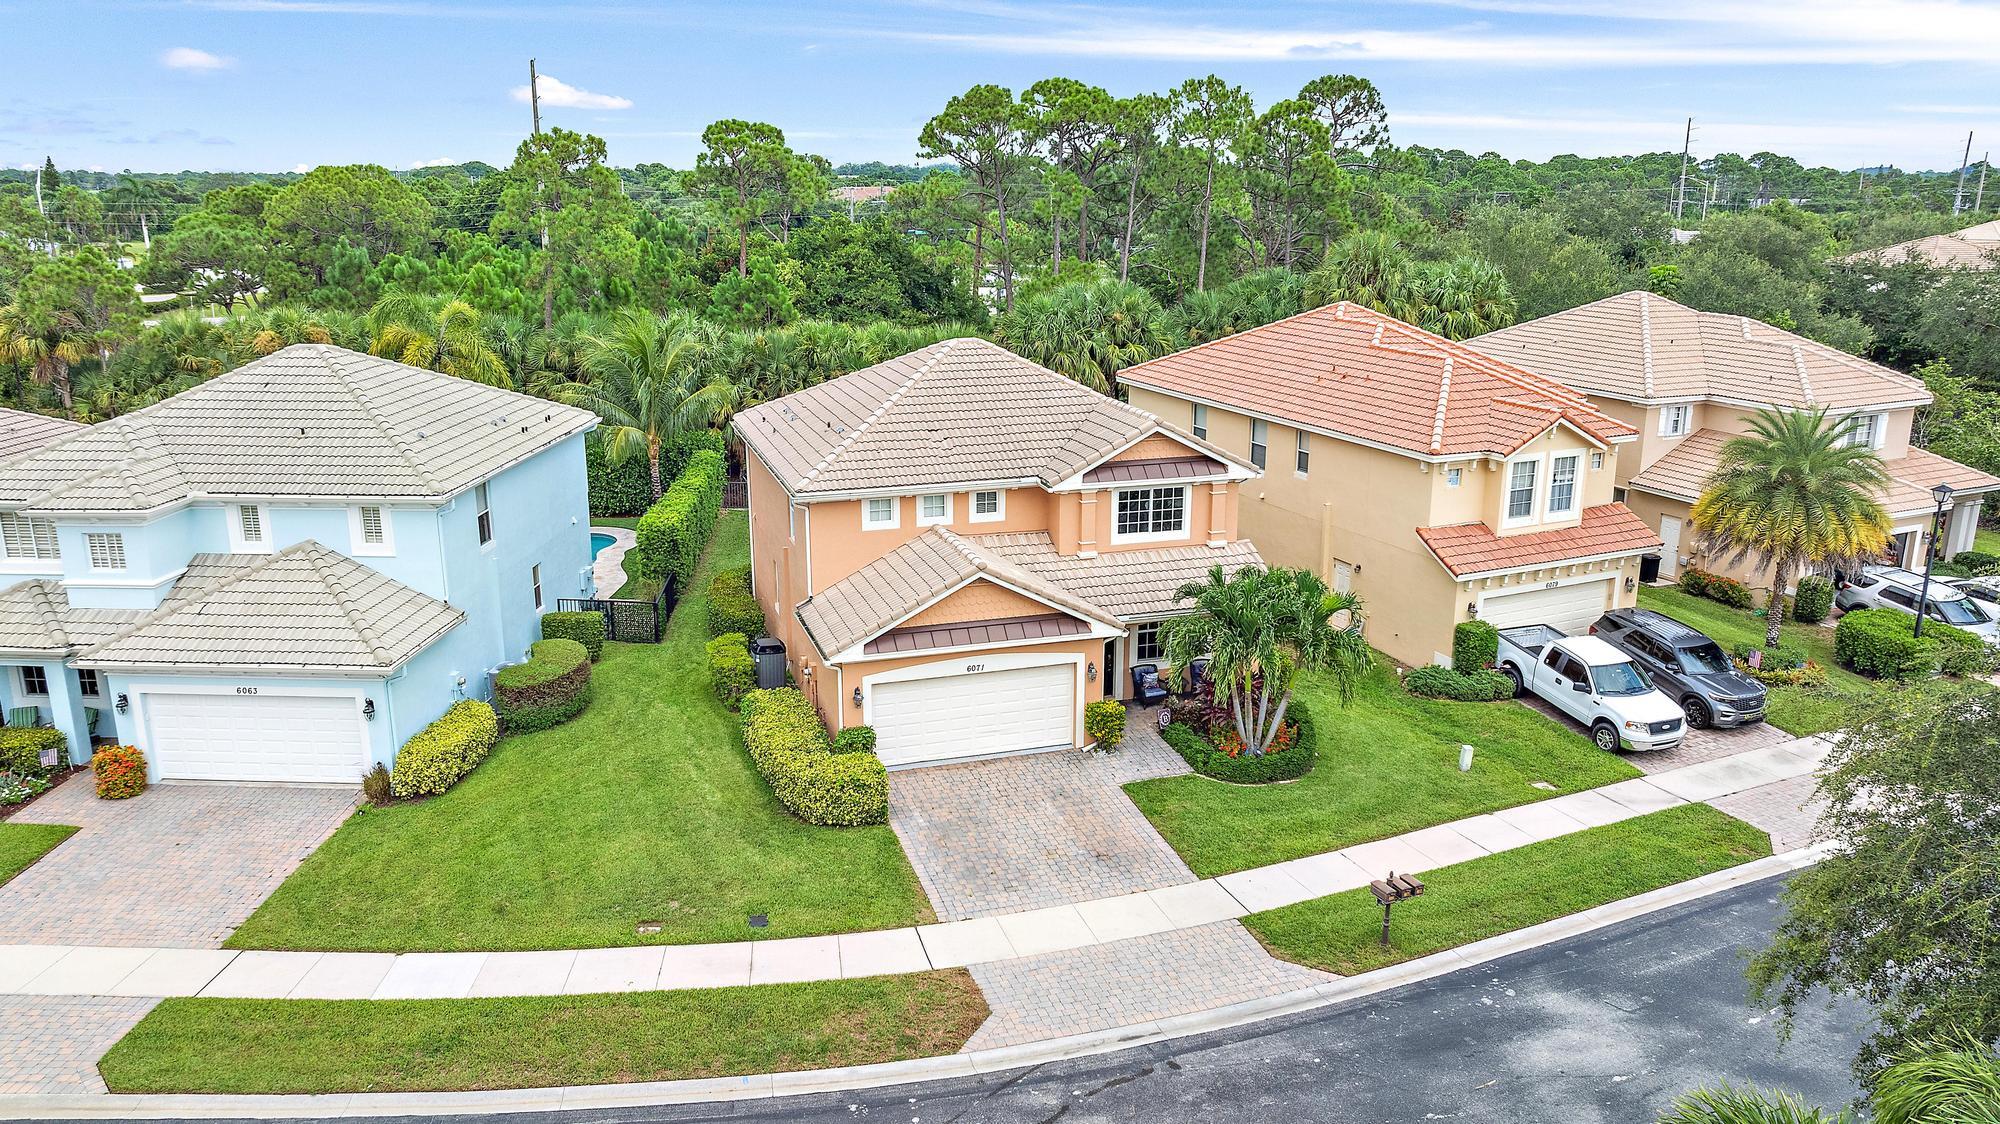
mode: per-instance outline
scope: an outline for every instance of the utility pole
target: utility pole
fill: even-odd
[[[553,287],[554,263],[548,256],[550,240],[547,211],[544,207],[540,233],[540,246],[545,258],[545,274],[543,307],[544,317],[544,330],[552,329],[553,313]],[[538,78],[535,59],[531,57],[529,64],[530,74],[530,97],[532,121],[532,136],[540,137]],[[536,196],[541,197],[543,184],[538,176]]]
[[[1974,133],[1969,131],[1963,156],[1954,198],[1954,208],[1952,213],[1956,215],[1962,212],[1964,201],[1963,197],[1966,177],[1969,164],[1969,155]]]
[[[38,211],[42,216],[46,218],[46,207],[43,201],[41,188],[42,180],[42,170],[38,166],[35,170],[34,190]]]
[[[1987,171],[1991,164],[1990,150],[1982,155],[1982,163],[1973,208],[1974,212],[1981,212],[1983,205],[1983,192]]]
[[[1691,144],[1692,116],[1687,119],[1686,130],[1684,134],[1684,145],[1675,205],[1675,218],[1677,223],[1681,220],[1684,208],[1689,158]]]

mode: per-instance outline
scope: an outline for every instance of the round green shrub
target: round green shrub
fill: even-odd
[[[1833,583],[1827,578],[1817,575],[1807,575],[1798,581],[1791,607],[1792,618],[1800,623],[1821,624],[1831,612],[1835,595]]]
[[[1125,706],[1116,699],[1098,699],[1086,704],[1084,715],[1086,733],[1098,750],[1108,752],[1118,748],[1125,734],[1127,723],[1127,712]]]
[[[586,647],[578,641],[566,639],[546,639],[531,645],[529,661],[500,669],[495,676],[495,708],[505,729],[511,733],[528,733],[557,726],[581,712],[589,701],[591,664]]]
[[[0,771],[22,776],[42,776],[50,769],[42,760],[44,753],[50,754],[51,760],[59,763],[67,746],[66,738],[61,731],[50,727],[0,727]]]
[[[833,736],[830,751],[836,754],[851,753],[874,753],[877,745],[877,734],[873,727],[865,725],[844,727]]]
[[[605,614],[600,611],[583,611],[579,612],[549,612],[541,616],[541,631],[544,639],[566,639],[583,644],[590,661],[595,662],[600,659],[607,636]]]
[[[1864,609],[1844,614],[1835,628],[1835,655],[1841,664],[1861,673],[1887,679],[1905,680],[1941,671],[1953,675],[1980,674],[1993,667],[1995,656],[1978,636],[1935,621],[1925,621],[1922,638],[1914,636],[1915,617],[1893,609]]]
[[[1460,672],[1469,673],[1491,668],[1497,660],[1499,635],[1497,628],[1488,622],[1475,620],[1458,623],[1453,629],[1452,668]]]
[[[1961,552],[1951,557],[1951,562],[1967,571],[1970,576],[1986,576],[2000,574],[2000,555],[1975,550]]]

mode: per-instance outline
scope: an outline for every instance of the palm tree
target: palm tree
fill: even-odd
[[[1012,351],[1102,393],[1109,394],[1113,377],[1123,368],[1173,351],[1176,342],[1158,301],[1136,284],[1107,281],[1068,284],[1022,299],[996,326],[997,339]]]
[[[707,336],[692,317],[679,316],[666,320],[642,309],[628,309],[612,315],[604,333],[586,338],[585,353],[590,382],[569,384],[556,390],[556,400],[596,411],[606,424],[597,431],[610,464],[619,464],[643,450],[649,464],[652,499],[657,501],[663,493],[660,463],[662,447],[685,432],[710,426],[724,419],[737,399],[737,387],[705,370],[703,360]]]
[[[483,336],[480,313],[465,302],[456,299],[437,305],[427,298],[401,290],[392,290],[377,301],[367,316],[372,339],[369,353],[471,381],[502,387],[513,386],[505,364]]]
[[[1851,443],[1852,420],[1828,417],[1824,408],[1810,411],[1763,409],[1750,419],[1752,433],[1732,437],[1722,448],[1718,464],[1690,515],[1701,552],[1726,556],[1733,565],[1751,557],[1761,567],[1775,567],[1772,593],[1767,606],[1766,646],[1778,645],[1788,585],[1808,566],[1852,566],[1883,551],[1892,524],[1877,498],[1890,481],[1881,458],[1868,446]]]
[[[2000,1055],[1973,1035],[1960,1029],[1933,1040],[1916,1042],[1893,1055],[1889,1064],[1876,1075],[1870,1099],[1877,1124],[1917,1124],[2000,1120]]]
[[[1370,666],[1370,649],[1361,634],[1361,603],[1357,597],[1332,590],[1309,570],[1246,567],[1231,575],[1214,565],[1202,581],[1190,582],[1176,592],[1175,601],[1193,601],[1193,612],[1167,621],[1161,629],[1168,659],[1176,668],[1188,668],[1194,660],[1206,657],[1218,701],[1226,702],[1248,755],[1263,756],[1281,731],[1297,674],[1308,671],[1329,672],[1343,704],[1352,696],[1354,684]]]
[[[35,318],[18,303],[0,307],[0,359],[29,369],[33,382],[55,388],[66,412],[75,415],[69,370],[92,354],[89,340],[75,330],[75,326],[61,321]]]
[[[1307,278],[1304,301],[1309,308],[1345,300],[1410,323],[1417,322],[1421,302],[1408,256],[1391,234],[1378,230],[1353,233],[1337,241]]]
[[[1453,340],[1463,340],[1508,326],[1515,320],[1516,303],[1502,271],[1482,258],[1466,257],[1428,265],[1417,272],[1416,282],[1422,306],[1418,325]]]

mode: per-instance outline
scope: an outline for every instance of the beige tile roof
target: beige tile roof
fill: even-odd
[[[1593,408],[1582,395],[1544,376],[1549,373],[1496,360],[1462,345],[1355,304],[1339,302],[1131,367],[1120,373],[1118,380],[1420,455],[1451,456],[1512,453],[1559,421],[1565,421],[1602,443],[1632,437],[1635,430]]]
[[[792,495],[806,497],[874,489],[1029,480],[1051,486],[1159,428],[1219,459],[1238,464],[1241,460],[1160,422],[1155,416],[1097,393],[983,339],[962,338],[945,341],[737,413],[734,428]]]
[[[1058,554],[1047,532],[990,534],[974,540],[981,546],[1046,579],[1124,621],[1171,615],[1186,609],[1173,601],[1174,593],[1186,583],[1200,580],[1212,566],[1220,565],[1227,572],[1264,564],[1252,542],[1241,539],[1218,548],[1200,545],[1102,553],[1095,558]]]
[[[42,514],[149,510],[197,497],[444,499],[501,469],[597,423],[587,411],[326,345],[291,346],[142,410],[67,434],[37,451],[10,460],[0,478],[0,507]]]
[[[70,420],[0,407],[0,461],[41,448],[67,434],[85,428],[82,424]]]
[[[1937,269],[1962,268],[1985,269],[2000,268],[2000,220],[1994,220],[1954,232],[1915,239],[1845,256],[1842,261],[1861,264],[1879,261],[1885,264],[1897,264],[1913,259],[1921,259]]]
[[[124,628],[144,615],[143,610],[87,609],[70,607],[61,583],[51,578],[22,582],[0,590],[0,653],[32,654],[55,658],[65,657]]]
[[[1929,489],[1942,482],[1969,494],[2000,490],[2000,479],[1921,449],[1911,447],[1904,457],[1884,462],[1892,483],[1879,499],[1892,517],[1928,513],[1935,508]],[[1717,430],[1702,428],[1682,439],[1677,446],[1631,479],[1630,487],[1690,503],[1698,499],[1718,465],[1722,448],[1731,435]]]
[[[1746,317],[1696,311],[1653,293],[1627,292],[1468,340],[1467,346],[1500,359],[1529,366],[1587,394],[1636,402],[1709,399],[1761,406],[1850,408],[1929,402],[1929,391],[1915,378]]]
[[[309,539],[272,555],[196,555],[172,594],[158,608],[80,653],[75,666],[114,669],[160,668],[181,671],[254,671],[264,674],[382,674],[393,670],[464,620],[463,611],[421,593]]]
[[[1519,569],[1634,554],[1663,546],[1663,541],[1624,505],[1615,503],[1585,509],[1578,527],[1500,536],[1483,523],[1418,528],[1418,534],[1437,559],[1455,577],[1461,579]]]

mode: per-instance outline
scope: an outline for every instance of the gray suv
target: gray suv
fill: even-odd
[[[1608,611],[1590,629],[1591,633],[1632,658],[1654,681],[1656,686],[1682,707],[1689,728],[1730,728],[1762,722],[1768,693],[1762,684],[1738,671],[1719,645],[1703,633],[1653,610],[1633,608]]]

